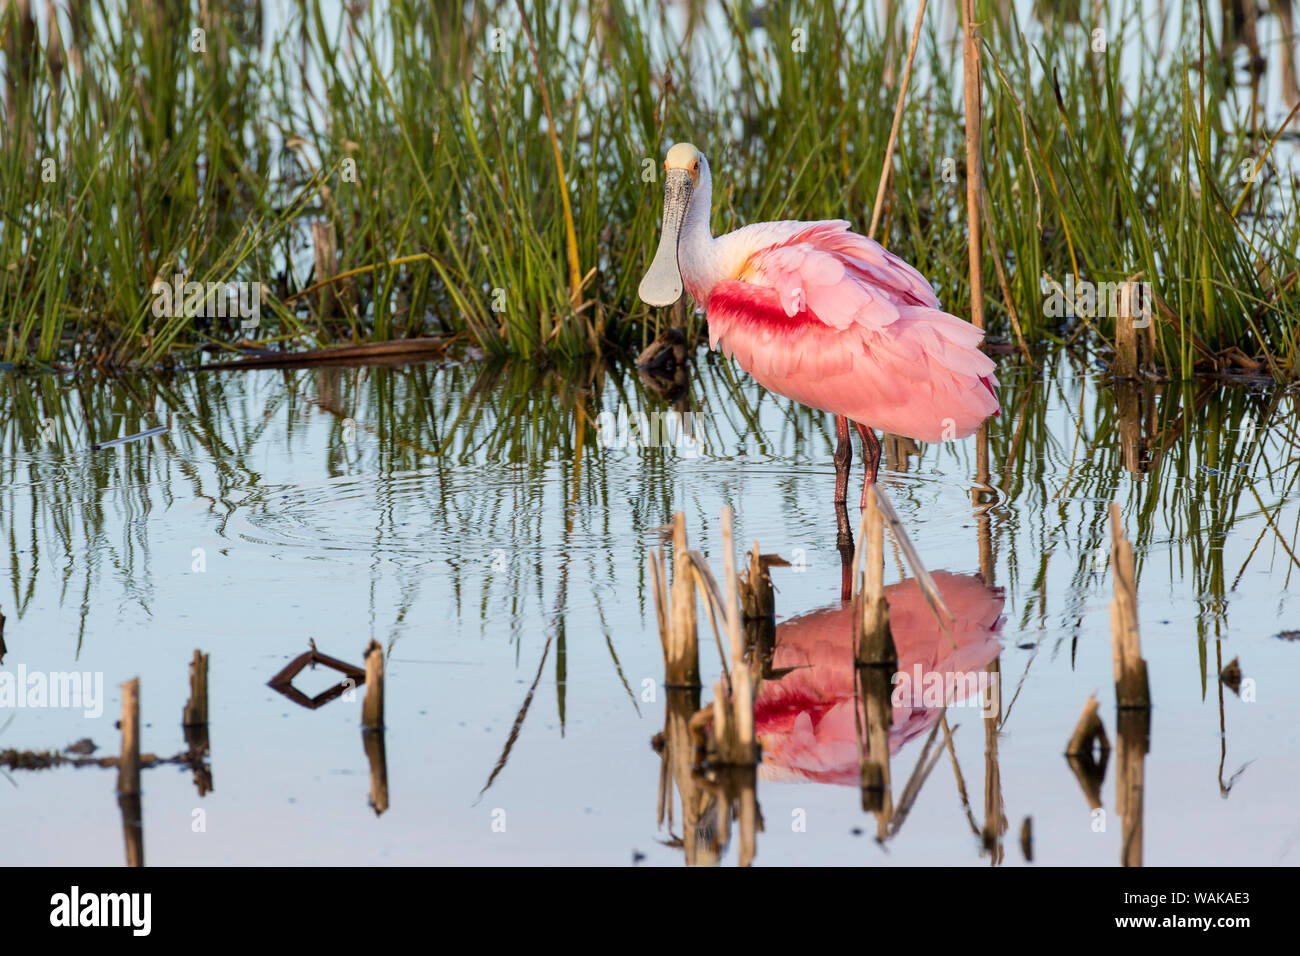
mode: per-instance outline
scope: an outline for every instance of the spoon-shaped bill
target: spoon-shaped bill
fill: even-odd
[[[682,295],[683,287],[678,259],[678,245],[680,233],[690,200],[693,186],[690,175],[683,169],[671,169],[666,173],[664,206],[661,239],[650,267],[639,286],[638,295],[648,305],[658,307],[674,305]]]

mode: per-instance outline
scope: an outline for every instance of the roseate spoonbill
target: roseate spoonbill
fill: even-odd
[[[967,437],[999,409],[993,363],[979,348],[983,331],[942,310],[932,288],[919,272],[876,242],[851,231],[847,220],[782,221],[753,224],[715,238],[710,230],[711,178],[707,159],[692,145],[680,142],[669,149],[665,162],[665,197],[660,244],[639,289],[639,297],[652,307],[674,305],[685,288],[706,312],[711,348],[721,348],[766,389],[835,415],[838,444],[835,454],[837,507],[845,502],[852,448],[848,422],[853,421],[862,442],[867,483],[875,482],[881,449],[873,428],[927,442]]]

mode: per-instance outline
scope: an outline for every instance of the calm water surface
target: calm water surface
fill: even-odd
[[[759,730],[768,749],[756,792],[763,822],[757,864],[1024,864],[1020,826],[1031,816],[1035,864],[1117,865],[1122,855],[1113,753],[1095,813],[1062,753],[1087,696],[1096,692],[1108,733],[1115,734],[1106,507],[1118,500],[1137,553],[1140,620],[1154,703],[1144,772],[1143,859],[1146,864],[1300,863],[1300,694],[1300,609],[1292,595],[1300,517],[1295,393],[1204,384],[1116,389],[1078,361],[1054,357],[1039,369],[1002,359],[1004,414],[991,428],[992,493],[973,506],[974,442],[888,448],[881,482],[962,621],[960,665],[1001,675],[1001,717],[958,706],[947,712],[952,739],[895,835],[882,845],[860,801],[839,596],[829,420],[763,393],[726,363],[703,357],[684,398],[696,440],[653,449],[630,441],[640,417],[673,408],[632,373],[612,368],[576,375],[470,365],[184,374],[110,380],[0,377],[0,532],[5,536],[3,672],[103,674],[103,715],[69,707],[0,707],[0,750],[60,750],[83,737],[116,754],[122,681],[140,676],[143,750],[168,757],[185,749],[180,723],[194,648],[211,654],[211,792],[200,798],[191,769],[166,765],[144,771],[144,842],[148,864],[683,863],[680,826],[656,827],[661,762],[650,741],[664,727],[663,669],[646,564],[674,510],[684,511],[692,542],[720,569],[719,509],[735,507],[737,538],[795,562],[773,571],[779,624],[773,667],[795,669],[759,690]],[[0,857],[8,864],[121,865],[125,854],[113,769],[0,770]],[[307,646],[357,665],[372,638],[387,651],[388,811],[375,814],[356,699],[305,710],[266,683]],[[900,557],[887,543],[886,569],[901,660],[931,660],[939,646]],[[892,736],[895,790],[911,773],[939,711],[919,707]],[[97,451],[88,445],[171,420],[167,436]],[[701,634],[706,704],[719,669],[707,624]],[[1240,698],[1220,685],[1217,672],[1236,657],[1246,678]],[[296,680],[309,697],[338,680],[320,668]],[[734,838],[720,860],[736,861]]]

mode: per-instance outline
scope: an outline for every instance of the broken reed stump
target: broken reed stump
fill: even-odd
[[[1066,759],[1077,779],[1091,809],[1096,810],[1102,808],[1101,791],[1109,758],[1110,746],[1104,725],[1098,712],[1099,704],[1095,696],[1089,695],[1066,749]]]
[[[330,283],[338,273],[338,253],[337,238],[334,223],[328,220],[310,222],[310,231],[313,243],[315,285],[323,286],[318,295],[318,317],[329,318],[343,311],[345,307],[340,290]]]
[[[1151,468],[1150,456],[1151,436],[1157,433],[1156,405],[1150,385],[1143,380],[1143,364],[1150,363],[1155,352],[1154,324],[1151,320],[1151,306],[1144,287],[1135,281],[1139,274],[1122,284],[1119,299],[1120,313],[1117,318],[1115,356],[1112,369],[1120,447],[1121,465],[1140,481]],[[1144,321],[1145,337],[1140,333],[1136,324],[1139,318]],[[1140,297],[1141,310],[1134,309],[1134,296]]]
[[[748,569],[740,575],[740,596],[743,616],[747,621],[753,619],[775,619],[775,604],[774,589],[770,575],[770,568],[776,566],[789,566],[789,562],[776,554],[760,554],[759,543],[755,541],[749,555],[750,559]]]
[[[1117,702],[1117,808],[1123,822],[1121,861],[1123,866],[1141,866],[1143,851],[1144,771],[1145,757],[1149,750],[1150,710],[1151,706],[1147,663],[1142,659],[1136,608],[1135,566],[1132,545],[1124,536],[1119,505],[1112,501],[1110,513],[1112,543],[1111,560],[1115,584],[1115,596],[1110,605],[1111,626]]]
[[[1117,705],[1119,709],[1149,709],[1151,705],[1147,665],[1141,656],[1137,611],[1134,556],[1132,546],[1124,534],[1119,505],[1112,501],[1110,509],[1111,539],[1111,561],[1115,596],[1110,605],[1110,613]]]
[[[123,708],[121,722],[121,753],[117,789],[120,794],[138,794],[140,790],[139,694],[139,677],[123,683]]]
[[[122,813],[126,850],[127,866],[139,867],[144,866],[142,816],[140,788],[139,691],[139,677],[122,684],[123,698],[123,708],[121,722],[122,745],[117,788],[119,804]]]
[[[1093,755],[1099,742],[1101,753],[1109,752],[1109,743],[1103,723],[1098,712],[1099,704],[1095,696],[1090,695],[1086,701],[1082,712],[1067,746],[1066,755],[1071,756]]]
[[[864,811],[877,813],[882,835],[891,816],[889,732],[892,726],[892,678],[897,669],[897,652],[890,625],[889,607],[883,592],[884,552],[883,543],[884,517],[879,504],[879,492],[873,487],[862,516],[858,537],[866,566],[860,578],[855,567],[855,591],[856,667],[864,703],[867,745],[861,764],[862,803]]]
[[[378,642],[372,639],[365,651],[365,672],[366,695],[363,703],[362,724],[364,729],[372,731],[382,731],[384,727],[384,655],[382,647]]]
[[[767,567],[784,561],[760,554],[755,544],[747,579],[736,574],[731,509],[721,512],[724,558],[723,589],[699,552],[688,549],[683,513],[673,515],[673,582],[668,590],[662,546],[649,555],[649,570],[665,664],[667,700],[664,732],[654,738],[654,747],[662,756],[656,819],[672,826],[674,783],[681,798],[683,846],[688,866],[717,862],[720,848],[727,843],[732,812],[740,822],[739,862],[744,867],[754,860],[756,831],[762,827],[755,792],[757,749],[754,732],[753,705],[757,653],[747,663],[745,630],[760,625],[774,613]],[[724,679],[714,684],[714,701],[701,711],[698,651],[697,589],[703,597],[719,643]],[[742,611],[742,595],[749,589],[748,605],[768,615],[747,622]]]
[[[863,572],[862,586],[859,592],[861,631],[858,636],[857,651],[859,662],[865,665],[897,664],[897,654],[890,626],[889,606],[885,597],[883,584],[884,558],[883,540],[884,524],[878,491],[873,487],[862,520],[863,529],[859,536],[864,546],[865,568]]]
[[[210,743],[208,727],[208,676],[209,656],[196,649],[189,667],[190,695],[183,712],[182,728],[188,752],[188,757],[194,769],[194,783],[201,798],[213,789],[211,770],[203,758],[210,751]]]
[[[754,691],[752,674],[744,659],[745,650],[734,545],[732,508],[724,507],[721,513],[721,525],[725,589],[723,619],[730,652],[730,708],[725,705],[727,699],[721,681],[716,685],[714,730],[717,749],[717,762],[728,765],[753,767],[757,761],[754,731],[753,699]]]
[[[1120,290],[1119,301],[1119,313],[1116,318],[1115,339],[1115,351],[1112,371],[1116,379],[1134,379],[1138,377],[1139,361],[1139,341],[1138,330],[1134,324],[1134,313],[1130,285],[1126,283]]]
[[[687,549],[683,514],[674,514],[674,577],[671,596],[666,586],[662,550],[651,553],[649,562],[661,643],[664,653],[667,690],[698,688],[699,684],[696,588],[704,595],[718,637],[726,681],[715,684],[712,763],[753,767],[757,760],[753,724],[753,677],[745,659],[744,631],[733,542],[731,508],[722,509],[724,568],[722,589],[699,552]]]
[[[1144,273],[1138,272],[1121,283],[1119,292],[1115,334],[1115,350],[1112,368],[1113,377],[1120,380],[1131,380],[1140,379],[1143,362],[1149,359],[1155,348],[1154,327],[1151,320],[1152,304],[1149,300],[1145,286],[1138,281]]]
[[[672,528],[673,542],[673,574],[667,642],[664,646],[667,687],[688,689],[700,686],[695,572],[689,555],[684,512],[674,512]]]
[[[369,802],[378,817],[389,808],[388,784],[384,730],[384,651],[380,644],[372,638],[365,651],[365,679],[366,693],[362,709],[362,737],[370,772],[370,793]]]
[[[1083,702],[1083,713],[1079,715],[1079,722],[1074,725],[1074,734],[1070,734],[1070,743],[1066,745],[1065,752],[1067,757],[1082,757],[1094,753],[1100,743],[1101,753],[1108,753],[1110,749],[1110,741],[1106,735],[1106,727],[1097,711],[1097,698],[1089,693],[1088,700]]]
[[[748,569],[741,573],[739,586],[744,628],[744,640],[751,653],[751,669],[756,681],[771,678],[771,661],[775,646],[776,633],[774,589],[769,572],[772,566],[788,566],[789,562],[776,554],[761,554],[756,541],[751,549]]]

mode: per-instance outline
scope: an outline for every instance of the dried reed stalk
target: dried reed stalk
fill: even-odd
[[[1138,379],[1140,362],[1138,330],[1134,323],[1135,318],[1132,297],[1133,288],[1131,279],[1126,281],[1119,296],[1119,313],[1116,319],[1114,363],[1113,373],[1116,378],[1127,379]]]
[[[892,169],[892,159],[895,148],[921,28],[928,0],[921,0],[911,36],[908,52],[882,168],[868,233],[869,238],[875,238],[884,202],[884,198]]]
[[[980,217],[982,182],[981,149],[982,127],[981,102],[982,98],[979,43],[975,21],[975,0],[961,0],[965,36],[963,52],[967,194],[969,269],[971,292],[971,322],[979,329],[985,328],[982,273],[982,249],[980,237]]]

